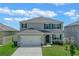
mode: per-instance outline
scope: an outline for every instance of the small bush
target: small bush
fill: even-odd
[[[70,52],[71,56],[75,55],[75,48],[73,44],[71,44],[70,47]]]
[[[66,44],[65,48],[66,52],[68,50],[68,46]]]
[[[62,42],[57,41],[53,42],[53,44],[58,45],[63,45],[63,42]]]

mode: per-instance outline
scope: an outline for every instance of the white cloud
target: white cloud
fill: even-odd
[[[37,8],[35,8],[31,10],[30,13],[31,15],[42,16],[49,17],[53,17],[57,15],[54,11],[45,10],[41,10]]]
[[[11,10],[7,7],[3,7],[5,8],[0,8],[0,13],[9,14],[11,13]]]
[[[79,16],[78,12],[77,11],[73,9],[73,10],[68,11],[63,14],[67,16],[71,18],[70,19],[74,20],[78,20]]]
[[[25,15],[27,13],[23,10],[11,10],[11,15],[17,15],[15,16],[20,15]]]
[[[4,18],[4,20],[9,21],[20,21],[29,19],[31,18],[22,18],[18,17],[20,18]]]
[[[12,18],[4,18],[4,20],[10,21],[14,21],[13,20]]]
[[[79,15],[75,15],[78,17],[79,17]]]
[[[64,15],[71,16],[76,16],[76,10],[72,10],[65,12]]]
[[[21,16],[25,14],[26,13],[25,10],[21,10],[17,9],[17,10],[10,9],[7,7],[3,7],[5,8],[0,8],[0,13],[11,15],[15,15],[16,16],[21,15]]]
[[[32,17],[43,16],[47,17],[51,17],[58,16],[56,15],[58,14],[53,11],[47,10],[43,10],[36,8],[31,9],[33,10],[24,10],[20,9],[22,10],[18,9],[15,10],[11,9],[7,8],[9,7],[3,7],[5,8],[0,8],[0,13],[7,14],[13,16],[21,16]]]

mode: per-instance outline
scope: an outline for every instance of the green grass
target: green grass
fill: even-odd
[[[16,47],[12,47],[12,43],[8,43],[3,46],[0,46],[0,56],[9,56],[13,54],[13,52],[18,48]]]
[[[43,56],[70,56],[69,50],[70,49],[66,50],[65,45],[53,45],[50,47],[42,47],[42,52]],[[75,56],[76,54],[78,57],[79,53],[79,50],[75,50],[76,52]],[[69,46],[68,47],[69,49]]]
[[[4,46],[0,46],[0,56],[8,56],[12,55],[17,48],[18,47],[12,47],[13,43],[12,42],[12,37],[14,36],[10,35],[9,36],[5,36],[7,37],[6,40],[5,44],[2,45]]]
[[[74,55],[79,56],[79,50],[75,50],[76,52],[76,54]]]

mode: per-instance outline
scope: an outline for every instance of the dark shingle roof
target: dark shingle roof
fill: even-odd
[[[17,31],[17,30],[13,28],[8,26],[1,23],[0,24],[0,31]]]

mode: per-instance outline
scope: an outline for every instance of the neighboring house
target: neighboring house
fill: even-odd
[[[72,42],[73,42],[79,46],[79,21],[77,21],[75,22],[70,24],[64,27],[64,35],[66,40]]]
[[[15,29],[8,26],[4,25],[0,23],[0,45],[6,44],[8,41],[11,41],[11,36],[18,31],[16,30]]]
[[[43,17],[37,17],[32,19],[21,21],[20,24],[20,33],[17,34],[17,36],[15,35],[16,38],[15,39],[17,42],[19,46],[35,46],[39,45],[43,44],[41,45],[48,44],[61,43],[62,45],[63,41],[63,22],[49,18]]]

